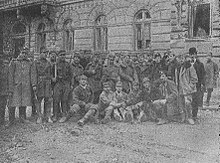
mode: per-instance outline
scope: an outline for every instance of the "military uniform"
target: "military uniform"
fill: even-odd
[[[34,64],[36,64],[37,74],[37,88],[36,93],[38,100],[39,106],[36,108],[38,108],[37,113],[38,111],[38,117],[40,118],[42,117],[41,110],[41,105],[40,105],[43,99],[44,99],[44,113],[45,113],[47,118],[50,118],[51,116],[51,103],[50,99],[52,98],[52,91],[51,82],[52,76],[51,71],[52,73],[51,65],[47,59],[45,58],[41,58]]]
[[[103,71],[102,82],[106,81],[110,81],[112,89],[115,90],[115,86],[116,82],[120,80],[120,69],[117,65],[113,64],[107,64],[107,65],[103,67]]]
[[[101,94],[102,88],[101,77],[102,79],[102,65],[98,62],[99,63],[92,62],[88,64],[85,70],[85,73],[84,73],[89,79],[88,81],[94,93],[94,103],[97,104],[99,99],[99,95]]]
[[[72,105],[70,110],[72,113],[76,113],[80,111],[85,114],[82,119],[81,118],[78,122],[79,125],[84,125],[85,121],[92,116],[97,112],[98,106],[94,104],[93,105],[94,95],[93,90],[91,88],[87,83],[85,86],[80,85],[75,88],[73,92],[73,105]],[[80,78],[80,80],[87,80],[87,77],[83,75]]]
[[[8,63],[3,62],[5,61],[4,58],[1,58],[0,63],[0,88],[1,86],[0,91],[0,125],[4,123],[5,118],[5,114],[7,102],[8,94],[8,76],[9,70]]]
[[[103,119],[105,117],[106,119],[106,117],[110,118],[111,117],[110,113],[111,115],[111,112],[108,113],[108,109],[107,109],[110,105],[110,104],[113,100],[114,96],[114,92],[110,90],[109,92],[104,91],[100,94],[98,106],[99,110],[98,109],[99,113],[99,118]],[[106,87],[110,87],[109,83],[104,83],[103,86]]]
[[[37,76],[35,64],[34,64],[28,59],[27,58],[26,53],[24,57],[24,54],[22,54],[26,52],[22,52],[17,59],[11,61],[11,62],[9,66],[9,91],[10,95],[9,102],[9,114],[13,116],[15,111],[15,107],[19,107],[19,117],[22,119],[26,119],[26,107],[29,106],[33,106],[33,103],[32,98],[33,94],[32,87],[35,87],[37,84]]]
[[[123,86],[123,90],[127,93],[129,93],[131,87],[134,82],[138,82],[138,78],[137,73],[135,69],[132,65],[124,65],[126,66],[121,66],[120,69],[120,75]]]
[[[57,119],[58,109],[60,109],[59,105],[60,105],[61,102],[62,118],[58,121],[62,123],[66,121],[67,120],[68,106],[69,105],[68,100],[69,95],[71,88],[71,80],[72,78],[71,67],[69,63],[65,61],[65,57],[63,60],[59,59],[56,65],[57,69],[56,81],[54,87],[53,99],[54,101],[54,121],[58,120]],[[59,56],[65,56],[65,52],[64,51],[60,51],[62,52],[59,52]]]

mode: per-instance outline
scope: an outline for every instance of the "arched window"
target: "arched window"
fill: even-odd
[[[74,30],[72,28],[72,20],[70,19],[65,21],[63,26],[64,32],[64,39],[63,46],[66,51],[69,51],[74,50]]]
[[[13,26],[12,31],[14,35],[22,34],[26,33],[26,27],[23,23],[19,22]]]
[[[135,32],[135,50],[141,50],[148,49],[150,47],[151,39],[151,34],[150,30],[151,22],[151,17],[148,11],[146,10],[140,10],[135,16],[134,24]]]
[[[95,24],[95,28],[94,35],[95,33],[94,39],[95,37],[94,44],[94,49],[97,51],[107,51],[108,47],[107,41],[108,42],[107,38],[108,32],[106,16],[105,15],[101,15],[96,19]]]
[[[40,53],[41,49],[46,48],[46,31],[45,31],[46,29],[46,25],[43,23],[39,24],[39,25],[37,29],[37,52]]]

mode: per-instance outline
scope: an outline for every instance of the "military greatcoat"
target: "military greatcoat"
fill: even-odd
[[[9,66],[9,92],[12,93],[12,96],[9,101],[9,107],[17,107],[28,106],[32,106],[32,87],[37,85],[37,76],[35,64],[31,64],[33,63],[29,60],[27,59],[15,59],[17,60],[12,60]]]

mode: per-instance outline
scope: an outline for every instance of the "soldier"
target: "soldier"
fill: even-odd
[[[36,106],[38,115],[37,123],[42,123],[42,119],[43,117],[41,109],[41,105],[43,98],[44,100],[44,112],[46,115],[47,121],[50,123],[54,122],[51,119],[51,101],[52,93],[51,82],[52,76],[51,71],[52,73],[51,65],[48,60],[47,62],[46,56],[46,52],[47,51],[43,50],[40,55],[40,56],[39,60],[36,61],[37,77],[38,81],[37,82],[37,87],[36,94],[38,106]]]
[[[0,59],[0,87],[1,85],[0,92],[0,126],[4,124],[5,123],[4,119],[5,121],[5,114],[7,102],[8,94],[8,81],[9,63],[6,57],[5,56],[1,56]]]
[[[113,101],[114,93],[111,89],[111,86],[109,82],[108,81],[103,83],[103,90],[101,94],[100,93],[99,102],[99,111],[98,109],[99,113],[99,118],[102,118],[101,123],[106,123],[106,121],[110,121],[111,119],[111,112],[108,112],[108,110],[105,110],[111,105],[109,104]]]
[[[82,75],[81,77],[80,75],[79,86],[76,87],[73,92],[73,104],[70,108],[70,112],[73,114],[74,114],[80,111],[84,113],[86,113],[85,114],[82,119],[81,119],[77,122],[79,126],[83,126],[85,123],[90,117],[95,115],[95,113],[97,113],[98,106],[94,104],[93,103],[94,98],[94,94],[91,88],[88,84],[87,77],[84,75]]]
[[[138,78],[137,73],[132,63],[131,59],[129,55],[128,54],[125,58],[125,62],[124,64],[120,66],[120,75],[123,86],[123,90],[127,93],[129,93],[130,89],[131,89],[132,85],[134,82],[138,82]]]
[[[98,56],[101,54],[95,53],[95,56],[94,54],[93,58],[92,62],[91,62],[87,65],[84,73],[89,79],[88,81],[94,93],[94,103],[97,104],[99,100],[99,97],[102,91],[102,86],[101,82],[102,74],[102,69],[103,67],[100,61],[100,57]]]
[[[77,87],[79,84],[79,77],[83,74],[84,70],[83,66],[80,64],[80,55],[79,53],[75,53],[74,55],[73,62],[71,66],[72,70],[72,83],[73,89]]]
[[[151,80],[154,81],[160,78],[160,72],[162,69],[161,58],[162,60],[160,53],[157,53],[154,57],[154,59],[152,71],[151,74],[152,72]]]
[[[121,114],[124,113],[124,109],[126,108],[127,95],[126,93],[122,91],[122,82],[120,81],[119,80],[116,84],[116,90],[113,95],[113,99],[108,108],[106,108],[106,114],[103,120],[103,123],[107,123],[111,120],[111,116],[113,112],[114,118],[118,121],[122,121],[124,120],[124,116]]]
[[[32,100],[32,92],[33,94],[32,87],[34,91],[35,89],[36,91],[37,82],[37,78],[36,67],[30,61],[27,57],[28,51],[27,49],[23,49],[17,59],[11,61],[10,65],[9,66],[9,114],[13,116],[15,113],[15,108],[19,106],[19,118],[24,122],[25,122],[26,116],[26,108],[27,106],[31,106],[33,105]]]
[[[114,60],[115,62],[115,55],[112,53],[110,53],[108,57],[108,61],[110,61],[103,67],[103,71],[102,82],[103,82],[108,80],[111,84],[112,90],[115,90],[115,86],[116,82],[120,80],[120,71],[119,67],[115,65]]]
[[[207,57],[207,61],[205,65],[206,76],[205,77],[205,84],[207,92],[207,96],[206,103],[205,103],[208,107],[209,105],[209,104],[213,90],[213,89],[217,87],[217,79],[219,75],[219,71],[218,66],[212,59],[212,53],[210,52]]]
[[[56,78],[55,82],[53,98],[54,102],[54,121],[57,121],[58,111],[61,102],[62,118],[58,121],[61,123],[62,123],[66,122],[67,118],[68,110],[68,99],[71,88],[71,81],[72,77],[71,66],[65,59],[66,53],[64,50],[60,50],[58,54],[58,60],[56,64]]]

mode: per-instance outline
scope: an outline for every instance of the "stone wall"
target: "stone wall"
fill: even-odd
[[[217,6],[218,0],[204,0],[211,3],[212,17],[212,36],[206,40],[192,40],[188,38],[189,33],[188,32],[189,27],[188,18],[188,0],[127,0],[74,0],[66,0],[55,8],[49,8],[50,14],[49,16],[37,15],[32,16],[24,15],[22,20],[17,20],[15,11],[4,14],[4,24],[3,28],[4,38],[4,51],[13,50],[12,39],[14,37],[11,32],[11,28],[16,22],[21,21],[26,25],[27,32],[24,35],[26,43],[30,48],[31,51],[36,52],[36,47],[37,29],[40,23],[44,23],[46,26],[46,46],[48,50],[58,49],[63,49],[64,39],[63,35],[64,31],[63,27],[66,20],[72,20],[71,29],[74,33],[74,51],[85,50],[94,50],[94,27],[96,18],[101,15],[105,15],[107,20],[108,36],[108,50],[115,51],[135,51],[134,17],[137,12],[143,9],[148,10],[151,16],[150,24],[151,38],[151,49],[157,51],[166,51],[171,49],[178,54],[187,52],[190,46],[194,46],[198,48],[200,53],[206,53],[211,50],[216,54],[219,54],[220,44],[219,38],[220,34],[218,4]]]

